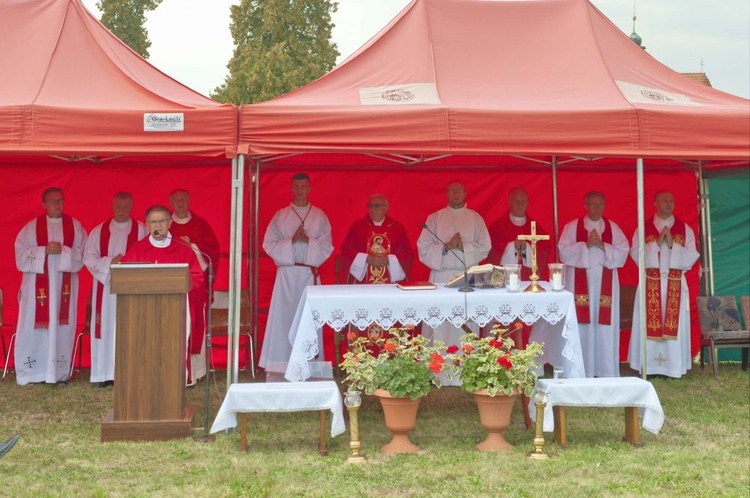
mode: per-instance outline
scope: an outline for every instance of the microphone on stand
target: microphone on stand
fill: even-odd
[[[199,442],[209,442],[214,439],[208,434],[209,406],[209,399],[210,391],[209,382],[210,360],[212,352],[212,342],[211,302],[212,296],[214,275],[212,259],[209,255],[178,238],[173,238],[168,232],[164,237],[177,242],[191,249],[198,252],[208,260],[208,279],[207,294],[206,333],[205,337],[206,342],[205,361],[206,372],[205,387],[205,402],[204,431],[203,436],[195,436],[193,439]],[[152,236],[161,235],[158,229],[152,232]]]
[[[453,249],[448,247],[444,241],[434,232],[428,227],[426,223],[422,223],[422,228],[426,230],[434,236],[437,240],[443,244],[444,248],[448,250],[462,263],[464,271],[464,283],[463,287],[459,288],[459,292],[472,292],[475,290],[469,286],[468,281],[468,273],[466,264],[464,259],[459,256]]]

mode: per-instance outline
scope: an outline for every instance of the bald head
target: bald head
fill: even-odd
[[[371,219],[377,223],[383,221],[389,208],[389,202],[387,198],[384,194],[377,193],[371,195],[368,200],[368,212]]]
[[[522,188],[516,187],[511,189],[508,196],[508,202],[510,214],[515,217],[521,218],[525,216],[528,205],[528,200],[529,198],[527,192]]]
[[[451,208],[457,209],[461,208],[465,206],[466,193],[464,185],[460,182],[456,181],[453,181],[446,186],[446,193],[448,204]]]

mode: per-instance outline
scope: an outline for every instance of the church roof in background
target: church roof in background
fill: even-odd
[[[705,72],[695,72],[693,73],[680,73],[693,81],[700,83],[707,86],[712,87],[711,83]]]

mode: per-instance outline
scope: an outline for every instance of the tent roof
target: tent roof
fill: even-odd
[[[459,165],[492,162],[478,156],[505,156],[494,163],[514,163],[513,156],[530,156],[543,161],[546,156],[593,157],[643,157],[673,165],[675,160],[747,161],[750,153],[750,102],[696,83],[659,63],[635,44],[586,0],[414,0],[383,30],[337,68],[303,88],[270,101],[241,107],[240,150],[277,164],[376,165],[390,161],[419,162],[428,157],[434,164]]]
[[[113,35],[88,12],[79,0],[5,0],[0,3],[0,66],[4,75],[0,80],[0,154],[84,156],[101,155],[158,155],[219,156],[232,155],[236,152],[237,112],[235,106],[219,104],[179,83],[152,66]],[[183,131],[144,131],[146,117],[155,113],[182,113]]]

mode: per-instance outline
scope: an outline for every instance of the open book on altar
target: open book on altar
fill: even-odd
[[[505,269],[501,266],[490,264],[476,265],[471,267],[467,270],[468,286],[475,288],[499,288],[505,286]],[[456,275],[447,282],[445,287],[452,288],[464,287],[464,272]]]
[[[404,281],[397,284],[397,288],[404,290],[433,290],[437,288],[436,285],[428,281]]]

